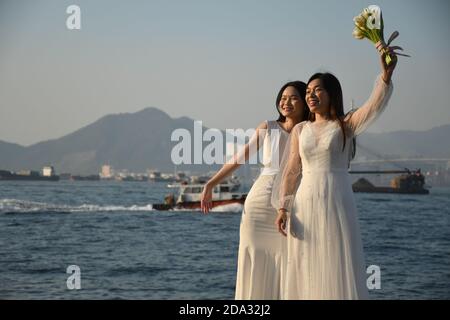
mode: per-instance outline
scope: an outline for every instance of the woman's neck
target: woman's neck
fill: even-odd
[[[285,119],[285,123],[284,121],[283,126],[286,130],[286,131],[290,132],[295,125],[300,122],[301,122],[301,118],[292,118],[286,117]]]
[[[315,122],[321,123],[319,122],[325,122],[331,120],[328,114],[325,114],[315,113]]]

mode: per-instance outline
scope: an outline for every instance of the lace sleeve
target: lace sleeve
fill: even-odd
[[[392,94],[393,88],[392,81],[388,86],[383,80],[381,74],[377,78],[373,89],[370,97],[361,107],[354,111],[348,114],[344,121],[345,121],[352,132],[355,136],[360,134],[368,128],[378,117],[382,113],[386,106]]]
[[[305,122],[303,122],[296,125],[291,132],[284,151],[280,167],[280,170],[275,179],[272,194],[272,206],[277,209],[283,208],[290,212],[291,211],[296,192],[301,179],[301,172],[302,168],[299,145],[301,131]]]

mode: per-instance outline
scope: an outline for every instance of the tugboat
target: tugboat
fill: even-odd
[[[165,196],[164,203],[158,204],[153,204],[153,209],[158,210],[170,210],[174,209],[197,210],[201,209],[201,194],[205,183],[193,183],[184,182],[174,185],[169,185],[170,188],[179,188],[179,194],[177,199],[175,201],[175,194],[172,193]],[[239,192],[238,191],[240,184],[236,179],[231,179],[233,180],[226,181],[218,185],[213,189],[212,200],[212,208],[225,205],[234,204],[244,204],[247,194]]]
[[[404,170],[394,171],[349,171],[349,173],[356,174],[396,174],[400,173],[402,175],[394,177],[391,181],[390,187],[375,186],[365,178],[361,178],[355,182],[352,186],[354,192],[369,193],[385,193],[408,194],[429,194],[429,190],[425,188],[425,178],[420,169],[413,171],[406,169]]]

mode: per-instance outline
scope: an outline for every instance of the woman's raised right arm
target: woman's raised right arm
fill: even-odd
[[[241,150],[234,154],[232,158],[224,164],[220,170],[205,184],[204,189],[202,193],[201,200],[201,209],[204,213],[208,213],[211,208],[212,192],[213,188],[222,181],[233,172],[242,164],[246,162],[250,157],[258,151],[263,143],[268,127],[267,123],[268,122],[264,121],[256,128],[255,132],[252,136],[249,141]]]

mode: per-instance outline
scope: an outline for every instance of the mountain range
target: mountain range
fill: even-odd
[[[135,113],[114,114],[105,116],[89,125],[57,139],[40,142],[27,147],[16,144],[0,141],[0,169],[9,170],[31,169],[38,170],[47,165],[53,165],[57,173],[88,174],[98,173],[103,164],[109,164],[118,169],[127,169],[133,172],[144,172],[150,168],[168,172],[174,171],[175,167],[171,160],[172,149],[178,142],[171,142],[171,133],[178,128],[185,128],[194,137],[194,120],[188,117],[172,118],[162,110],[153,107],[149,107]],[[373,158],[377,155],[382,155],[389,158],[404,157],[450,158],[450,124],[423,131],[400,131],[385,133],[365,133],[358,138],[358,157]],[[195,172],[203,172],[217,169],[218,165],[181,165],[176,168],[180,170],[189,170]]]

